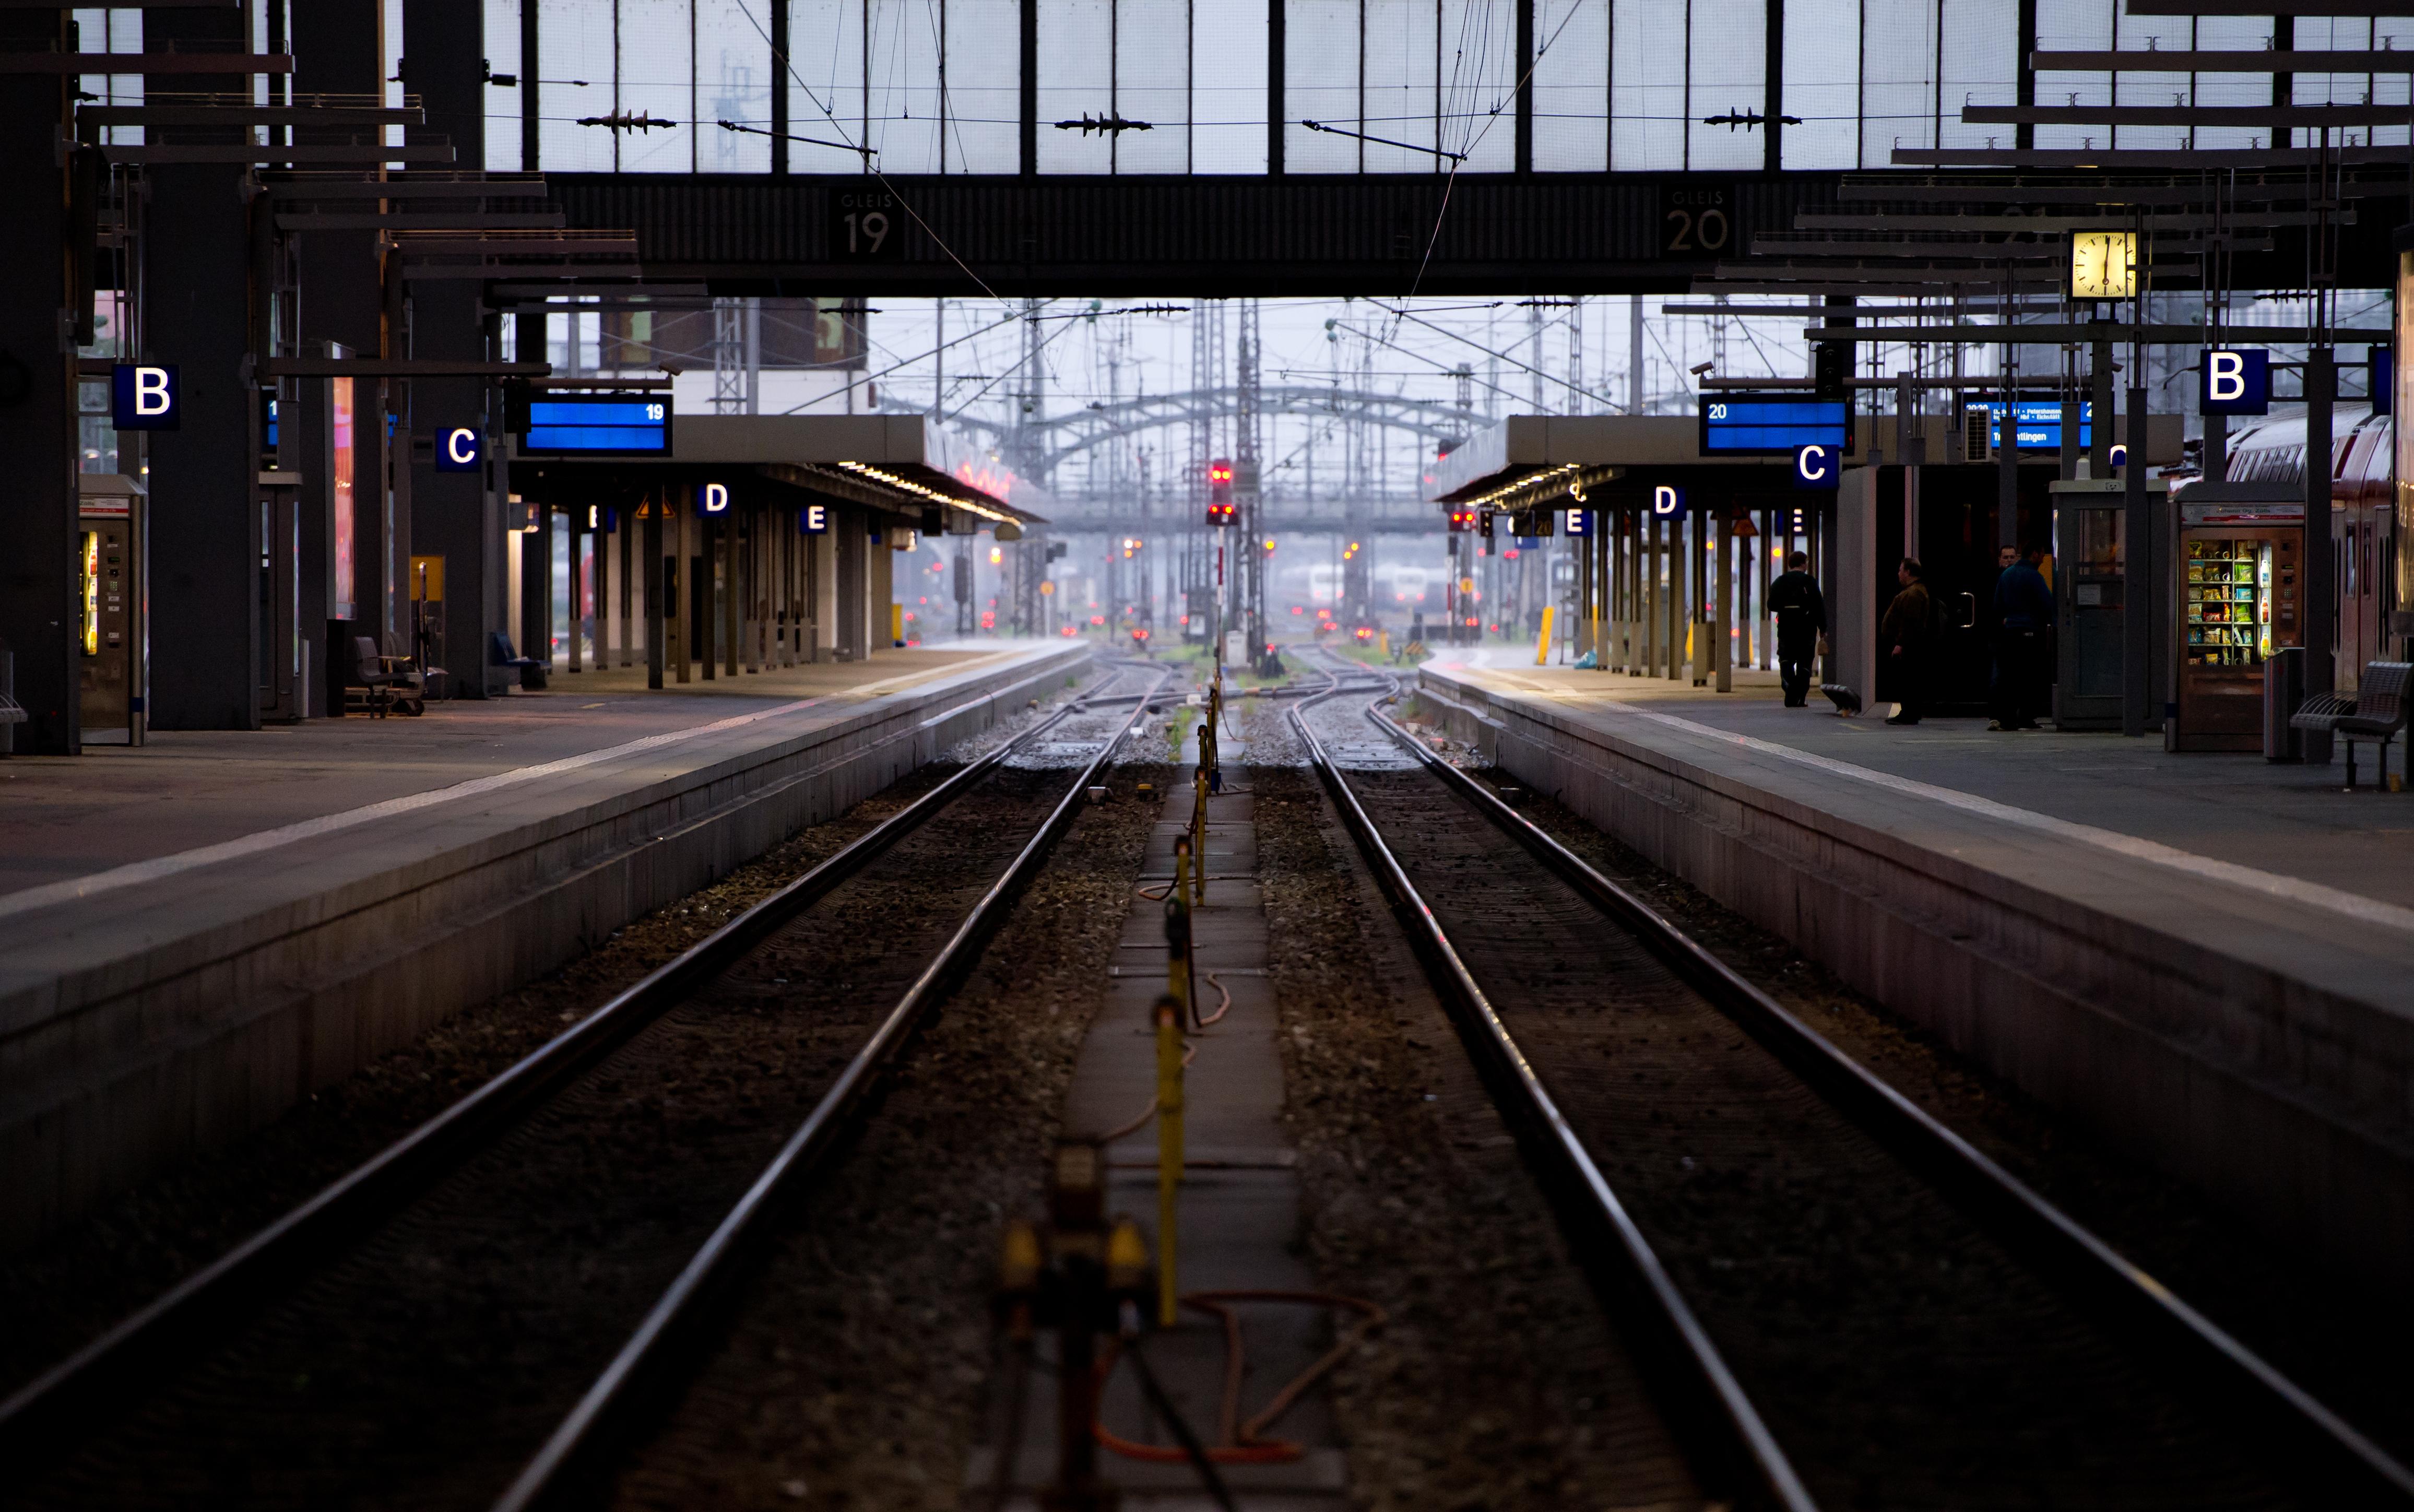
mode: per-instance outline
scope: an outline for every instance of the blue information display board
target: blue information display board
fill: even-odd
[[[541,394],[530,397],[519,449],[523,456],[666,457],[671,453],[671,397],[666,391],[642,393]]]
[[[2062,444],[2062,406],[2059,400],[2018,401],[2015,406],[2015,432],[2017,446],[2021,449],[2059,451]],[[1989,446],[2001,448],[2000,427],[2004,406],[2001,400],[1964,403],[1965,413],[1985,412],[1989,417]],[[2083,449],[2091,444],[2092,401],[2080,401],[2081,425],[2079,444]]]
[[[1795,457],[1802,446],[1817,444],[1849,450],[1851,404],[1844,400],[1823,400],[1802,394],[1733,393],[1704,397],[1701,406],[1701,455]]]

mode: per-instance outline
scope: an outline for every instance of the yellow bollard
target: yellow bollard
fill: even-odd
[[[1545,666],[1552,635],[1556,606],[1547,605],[1542,608],[1540,635],[1538,638],[1535,661],[1536,666]]]
[[[1204,899],[1205,825],[1207,805],[1207,781],[1203,769],[1196,774],[1194,812],[1190,829],[1189,844],[1193,863],[1191,874],[1191,895],[1194,906],[1203,906]]]
[[[1178,1285],[1176,1277],[1178,1190],[1184,1172],[1183,1034],[1180,1004],[1170,996],[1159,999],[1155,1010],[1157,1062],[1158,1199],[1159,1205],[1157,1242],[1160,1326],[1170,1328],[1178,1323]]]

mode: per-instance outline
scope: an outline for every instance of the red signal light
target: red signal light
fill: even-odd
[[[1473,530],[1476,522],[1475,511],[1470,510],[1453,510],[1450,512],[1448,530],[1453,532],[1466,532]]]

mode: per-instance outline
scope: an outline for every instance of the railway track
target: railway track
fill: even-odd
[[[1289,712],[1296,734],[1389,898],[1522,1145],[1547,1182],[1575,1250],[1641,1357],[1706,1486],[1744,1505],[1772,1507],[2227,1507],[2414,1505],[2414,1475],[2250,1352],[1830,1044],[1614,881],[1595,871],[1402,728],[1380,709],[1398,685],[1354,712],[1340,678]]]
[[[623,1445],[622,1428],[686,1368],[721,1299],[806,1176],[866,1115],[883,1074],[968,969],[1169,679],[1119,669],[1120,696],[1102,687],[995,749],[0,1404],[0,1503],[11,1506],[538,1506],[589,1493]]]

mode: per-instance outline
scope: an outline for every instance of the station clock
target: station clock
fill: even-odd
[[[2071,297],[2082,299],[2123,299],[2135,296],[2138,286],[2138,239],[2135,232],[2124,231],[2076,231],[2071,233],[2068,265],[2068,287]]]

